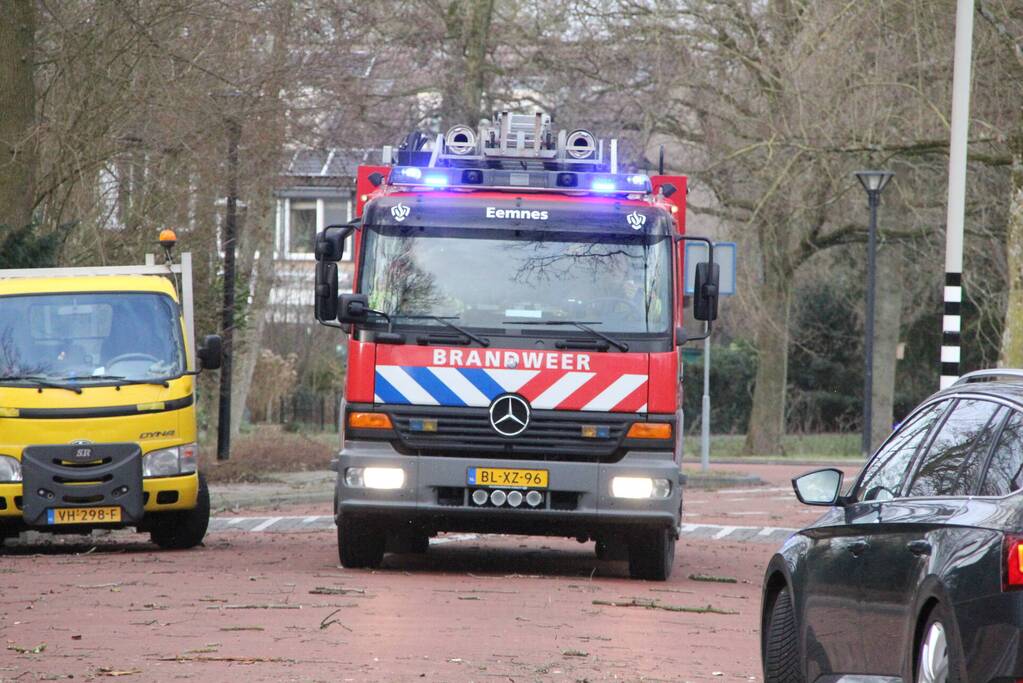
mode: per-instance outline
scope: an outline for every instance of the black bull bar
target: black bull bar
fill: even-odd
[[[31,526],[46,526],[48,522],[48,510],[58,508],[85,508],[103,506],[119,506],[122,510],[122,523],[140,522],[144,513],[141,450],[135,443],[110,443],[101,444],[36,445],[25,448],[22,455],[23,497],[23,516],[25,523]]]

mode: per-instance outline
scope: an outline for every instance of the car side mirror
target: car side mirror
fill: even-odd
[[[221,368],[223,356],[222,338],[218,335],[207,335],[200,346],[197,351],[197,357],[200,362],[202,369],[214,370]]]
[[[317,261],[324,261],[335,262],[340,261],[344,253],[344,244],[348,237],[353,231],[355,227],[348,225],[332,225],[326,227],[323,231],[317,234],[314,249],[314,254]]]
[[[317,320],[322,323],[334,321],[338,315],[338,267],[335,261],[318,261],[316,265],[314,303],[314,313]]]
[[[369,306],[368,296],[365,294],[353,293],[351,294],[344,294],[340,298],[339,310],[336,317],[339,322],[344,323],[358,323],[366,320],[371,310]]]
[[[719,278],[719,267],[718,263],[701,262],[696,265],[694,284],[694,318],[703,321],[712,321],[718,318]]]
[[[838,500],[844,475],[842,471],[834,468],[826,468],[807,473],[793,479],[792,483],[796,496],[800,502],[807,505],[826,506],[834,506]]]

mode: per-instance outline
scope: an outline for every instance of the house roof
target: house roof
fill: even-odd
[[[377,150],[359,149],[346,149],[330,148],[328,149],[299,149],[294,151],[290,158],[282,175],[290,177],[313,178],[355,178],[357,165],[370,161],[371,155],[378,154]]]

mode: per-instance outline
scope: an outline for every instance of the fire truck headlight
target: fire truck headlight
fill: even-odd
[[[0,455],[0,482],[18,482],[22,481],[22,471],[20,461],[12,456]]]
[[[350,467],[345,472],[345,482],[349,487],[356,488],[379,489],[391,490],[403,488],[405,483],[405,472],[403,468],[381,467]]]
[[[670,495],[671,487],[670,481],[666,479],[655,479],[647,477],[613,477],[611,484],[612,495],[617,498],[634,499],[648,499],[652,498],[663,499]]]

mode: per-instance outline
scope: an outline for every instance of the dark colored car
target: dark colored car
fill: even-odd
[[[765,576],[761,625],[764,672],[767,683],[829,681],[1015,682],[1023,676],[1023,370],[989,370],[969,374],[921,404],[879,448],[850,488],[842,492],[842,472],[832,469],[817,470],[792,480],[797,496],[805,504],[830,506],[824,517],[790,537],[770,561]]]

